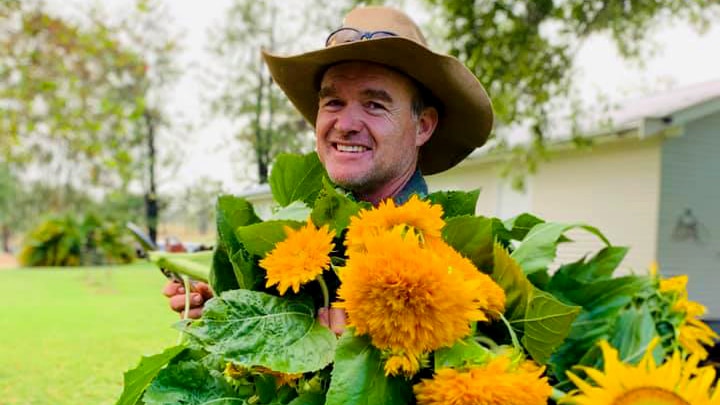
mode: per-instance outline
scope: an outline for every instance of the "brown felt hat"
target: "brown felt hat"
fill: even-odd
[[[322,76],[328,67],[341,62],[354,61],[374,62],[404,73],[423,85],[441,104],[438,125],[430,140],[420,149],[419,167],[424,174],[438,173],[455,166],[476,148],[485,143],[493,125],[493,114],[490,100],[484,88],[470,70],[454,57],[433,52],[427,46],[425,39],[416,24],[405,14],[395,9],[384,7],[366,7],[353,9],[345,18],[343,26],[366,32],[380,31],[393,33],[397,35],[342,43],[302,54],[284,57],[263,52],[263,56],[275,81],[305,118],[314,125],[318,110],[318,91]]]

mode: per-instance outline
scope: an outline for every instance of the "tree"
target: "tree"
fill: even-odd
[[[0,116],[0,155],[3,161],[22,166],[30,165],[46,173],[46,177],[60,184],[96,184],[106,187],[121,187],[129,181],[131,157],[130,152],[140,140],[131,133],[131,124],[139,118],[137,99],[128,96],[128,89],[145,74],[143,61],[134,53],[127,50],[117,40],[116,32],[101,19],[95,18],[83,26],[66,21],[45,12],[39,3],[12,1],[0,3],[0,48],[4,50],[0,58],[3,68],[0,72],[0,103],[4,112]]]
[[[168,29],[167,11],[160,2],[152,0],[136,0],[135,12],[121,24],[121,30],[128,38],[126,46],[135,51],[145,61],[144,70],[145,74],[141,80],[136,81],[130,91],[131,96],[138,100],[140,120],[135,121],[134,130],[144,146],[143,151],[136,158],[138,173],[144,173],[141,177],[144,190],[145,216],[148,234],[152,241],[156,242],[158,225],[160,214],[160,204],[158,200],[159,131],[173,127],[168,114],[164,107],[170,85],[176,81],[180,72],[177,66],[176,56],[178,49],[177,35]],[[166,138],[162,141],[166,147],[170,141]]]
[[[274,85],[261,57],[261,50],[287,54],[296,53],[308,42],[312,42],[314,49],[322,41],[332,23],[338,20],[342,8],[351,3],[336,2],[330,5],[313,0],[297,1],[290,7],[280,0],[265,1],[236,0],[226,14],[226,20],[219,28],[211,32],[211,52],[220,59],[221,70],[212,75],[217,84],[210,95],[214,113],[224,116],[234,124],[235,138],[252,148],[251,158],[256,163],[258,183],[266,183],[271,162],[278,153],[308,150],[312,144],[312,131],[278,88]],[[292,24],[284,23],[292,20]]]

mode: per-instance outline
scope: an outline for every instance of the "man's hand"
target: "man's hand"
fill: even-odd
[[[341,335],[345,331],[346,323],[346,313],[344,309],[338,308],[333,308],[321,307],[318,312],[318,320],[321,325],[327,327],[337,335]]]
[[[201,282],[193,282],[190,295],[190,309],[188,313],[188,318],[195,319],[200,318],[204,303],[214,296],[208,284]],[[162,293],[169,298],[169,304],[172,310],[179,312],[182,318],[185,307],[185,289],[182,283],[175,281],[169,281],[165,286]]]

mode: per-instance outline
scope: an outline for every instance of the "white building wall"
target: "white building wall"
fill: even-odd
[[[598,227],[614,245],[631,247],[622,266],[626,271],[645,272],[657,256],[656,242],[660,179],[660,139],[642,141],[633,139],[597,145],[590,150],[571,150],[554,154],[550,161],[541,165],[535,178],[532,206],[534,213],[549,221],[571,223],[582,222]],[[578,243],[562,244],[557,257],[564,262],[580,258],[589,251],[594,251],[602,246],[596,237],[585,231],[578,230],[567,234]]]

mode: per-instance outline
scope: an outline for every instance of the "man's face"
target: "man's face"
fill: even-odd
[[[376,64],[360,62],[349,62],[330,67],[323,76],[319,96],[319,108],[316,123],[316,143],[319,156],[332,180],[337,184],[357,192],[370,193],[411,176],[415,169],[419,147],[428,140],[434,129],[437,118],[436,112],[432,121],[423,113],[420,118],[414,116],[411,109],[411,102],[416,90],[411,81],[399,73]]]

